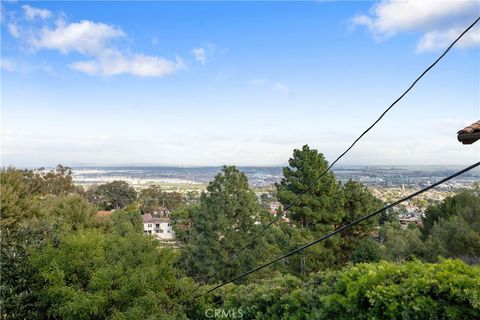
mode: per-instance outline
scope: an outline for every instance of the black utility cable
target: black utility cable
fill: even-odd
[[[295,204],[298,199],[312,188],[342,157],[354,147],[356,143],[378,123],[391,108],[395,105],[415,86],[417,82],[439,62],[461,38],[471,29],[477,24],[480,19],[479,16],[475,21],[460,34],[447,48],[428,68],[424,70],[421,74],[400,97],[395,100],[379,117],[376,121],[361,134],[344,152],[334,160],[326,170],[301,193],[271,221],[266,225],[263,228],[259,233],[255,235],[249,243],[241,248],[224,263],[220,268],[215,271],[213,275],[205,277],[207,282],[222,270],[243,251],[250,246],[253,245],[257,238],[263,235],[269,227],[282,217],[285,212]],[[196,292],[201,287],[200,283],[193,291],[192,293]]]
[[[446,49],[428,68],[424,70],[408,88],[379,116],[377,120],[372,123],[344,152],[337,157],[320,176],[315,179],[308,187],[295,197],[293,201],[288,205],[279,213],[278,213],[274,219],[264,226],[262,230],[253,237],[252,240],[242,247],[225,262],[220,268],[215,271],[213,275],[206,277],[206,282],[207,282],[225,268],[227,264],[233,260],[242,252],[250,246],[272,226],[277,221],[299,200],[301,196],[305,195],[325,174],[329,172],[332,167],[356,145],[358,141],[376,125],[386,114],[394,106],[416,85],[418,81],[436,65],[450,50],[471,28],[475,26],[480,19],[479,16],[475,21],[458,36]]]
[[[392,203],[376,211],[366,215],[350,223],[338,228],[332,232],[320,238],[302,246],[292,251],[269,262],[260,266],[232,279],[222,283],[207,291],[206,294],[210,293],[230,283],[245,277],[285,258],[289,257],[310,247],[335,235],[360,223],[372,217],[397,205],[423,193],[458,176],[479,166],[480,162],[478,162],[441,180],[407,196]]]

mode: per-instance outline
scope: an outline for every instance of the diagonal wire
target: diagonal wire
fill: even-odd
[[[470,29],[474,27],[480,19],[479,16],[475,21],[460,34],[445,50],[429,67],[425,69],[407,89],[383,112],[366,130],[362,132],[346,150],[341,154],[305,189],[295,197],[291,203],[284,208],[281,212],[276,215],[276,217],[263,227],[261,231],[254,236],[247,244],[242,247],[235,253],[218,269],[210,276],[205,277],[207,282],[214,277],[242,252],[250,246],[254,244],[256,240],[260,237],[277,221],[304,195],[324,176],[330,171],[332,167],[354,147],[382,118],[415,86],[419,80],[423,78],[452,48]],[[198,291],[197,287],[194,291]]]
[[[206,294],[210,293],[230,283],[245,277],[264,268],[273,264],[274,263],[291,256],[327,239],[368,219],[401,203],[411,199],[427,191],[452,179],[475,168],[479,166],[480,162],[478,162],[453,174],[437,182],[398,200],[376,211],[359,218],[352,222],[336,229],[332,232],[323,236],[292,251],[269,262],[262,265],[229,280],[217,285],[205,293]]]
[[[421,79],[442,59],[463,36],[479,22],[480,17],[477,17],[474,22],[465,29],[445,50],[435,61],[418,76],[415,80],[392,104],[357,138],[354,141],[344,152],[337,157],[321,175],[317,178],[303,191],[295,197],[293,201],[280,212],[276,216],[273,220],[263,227],[261,231],[253,237],[251,241],[242,247],[233,255],[218,269],[211,276],[207,276],[205,282],[207,282],[225,268],[227,264],[233,260],[242,252],[250,246],[254,244],[256,240],[261,236],[293,206],[298,201],[300,197],[307,193],[335,164],[355,146],[360,139],[365,135],[394,107],[417,83]],[[196,292],[203,285],[199,284],[192,292],[192,294]],[[229,282],[237,280],[234,279]]]

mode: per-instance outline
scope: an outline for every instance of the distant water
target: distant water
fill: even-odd
[[[221,171],[221,167],[196,167],[192,168],[178,167],[131,166],[123,167],[73,167],[74,178],[77,183],[84,184],[103,183],[115,180],[125,180],[136,183],[150,182],[204,184],[214,179],[215,175]],[[360,181],[369,186],[383,186],[387,187],[403,185],[408,186],[425,186],[441,179],[463,168],[463,166],[339,166],[333,169],[338,180],[343,181],[350,179]],[[258,187],[270,185],[281,180],[282,174],[282,167],[237,167],[248,176],[250,185]],[[477,168],[453,180],[445,187],[459,187],[469,185],[480,180],[480,169]]]

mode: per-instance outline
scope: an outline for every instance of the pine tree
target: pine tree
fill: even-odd
[[[342,190],[333,173],[329,172],[318,178],[328,167],[328,163],[322,154],[306,145],[299,149],[294,150],[293,156],[289,161],[289,166],[283,169],[283,178],[277,186],[277,196],[282,205],[288,209],[287,216],[298,231],[292,238],[293,246],[298,246],[321,236],[335,229],[337,225],[341,223],[343,216],[343,199]],[[300,269],[294,270],[303,275],[311,271],[316,271],[322,267],[329,266],[335,263],[335,252],[338,247],[338,239],[332,239],[304,251],[304,255],[300,257],[300,261],[295,257],[290,260],[293,266],[298,265]],[[311,187],[308,191],[302,194],[310,185]],[[299,197],[291,207],[289,207],[297,197]]]
[[[343,204],[345,214],[340,225],[345,225],[350,223],[361,217],[381,208],[382,207],[382,203],[379,199],[375,198],[371,192],[360,182],[350,180],[343,186],[344,202],[344,206]],[[341,255],[337,256],[340,264],[346,262],[357,248],[358,244],[364,239],[372,235],[374,229],[378,224],[378,217],[372,217],[353,227],[341,233],[342,245]]]
[[[206,191],[201,195],[199,205],[193,208],[190,214],[191,220],[188,243],[182,258],[182,264],[188,274],[200,281],[205,281],[207,276],[213,274],[256,234],[259,230],[260,210],[255,194],[249,187],[247,177],[234,166],[225,166],[222,170],[208,186]],[[252,268],[262,258],[263,242],[259,241],[253,250],[246,250],[213,277],[210,281],[223,281]]]

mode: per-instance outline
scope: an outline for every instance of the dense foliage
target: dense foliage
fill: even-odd
[[[359,264],[335,271],[327,271],[311,275],[306,283],[290,275],[267,280],[261,283],[237,286],[231,285],[221,290],[214,298],[221,302],[223,308],[241,310],[244,319],[283,319],[287,320],[302,319],[471,319],[478,319],[480,315],[480,267],[471,267],[458,260],[443,260],[439,263],[431,264],[414,261],[401,264],[384,262],[372,264]]]
[[[183,239],[187,239],[181,258],[181,264],[186,272],[191,276],[200,281],[213,280],[220,280],[224,281],[232,277],[238,272],[246,271],[254,267],[254,263],[260,259],[264,259],[262,243],[258,244],[255,251],[249,251],[233,260],[229,267],[216,272],[240,248],[245,245],[260,228],[256,223],[261,221],[261,211],[255,195],[248,185],[247,177],[236,168],[232,166],[223,169],[207,187],[206,192],[201,195],[199,204],[190,208],[187,212],[181,211],[177,216],[182,215],[184,221],[175,225],[175,229]],[[188,239],[184,230],[180,225],[185,223],[189,224]],[[211,279],[206,279],[207,275],[212,275]]]
[[[117,181],[84,190],[73,185],[71,168],[60,166],[53,170],[21,170],[10,168],[0,170],[0,208],[1,248],[0,319],[202,319],[216,311],[229,311],[225,317],[251,319],[480,319],[480,219],[480,187],[465,190],[430,206],[426,211],[422,226],[399,224],[393,211],[367,221],[301,253],[278,262],[242,280],[224,287],[210,295],[200,294],[213,285],[238,275],[383,206],[363,184],[353,181],[339,183],[331,172],[318,179],[328,164],[321,153],[306,146],[293,154],[275,193],[257,196],[249,186],[247,177],[235,167],[224,167],[201,195],[171,193],[153,185],[137,193],[127,182]],[[177,242],[171,246],[143,234],[142,213],[154,210],[159,206],[170,208]],[[250,246],[246,244],[275,217],[268,204],[276,198],[289,210]],[[288,206],[298,197],[298,204]],[[237,256],[233,256],[241,248],[245,249]],[[311,190],[301,193],[310,184]],[[96,210],[111,210],[100,214]]]
[[[105,210],[109,210],[122,208],[127,206],[135,202],[137,198],[137,194],[134,188],[130,186],[127,182],[123,181],[113,181],[113,182],[100,185],[92,187],[87,191],[86,195],[89,201],[97,205],[99,209]]]
[[[155,208],[161,207],[165,207],[170,210],[174,210],[181,206],[183,202],[183,198],[181,194],[177,192],[166,192],[162,190],[160,186],[152,185],[140,191],[138,198],[138,202],[140,206],[140,210],[145,213],[145,212],[149,213],[153,212]]]

